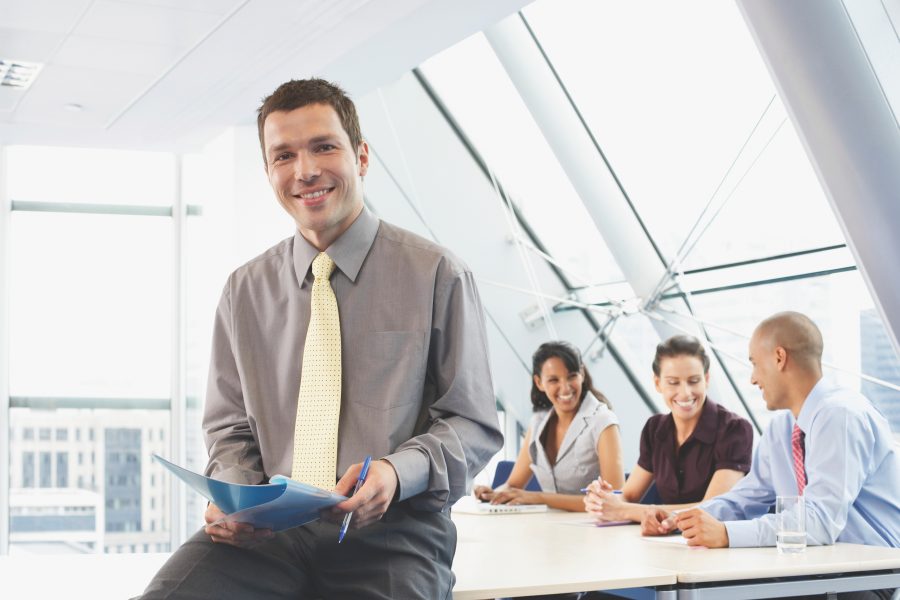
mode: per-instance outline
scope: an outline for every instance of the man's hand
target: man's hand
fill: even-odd
[[[397,475],[392,465],[384,459],[370,462],[368,474],[363,485],[351,498],[332,507],[329,521],[340,522],[344,515],[349,512],[353,512],[350,527],[356,529],[364,527],[380,519],[388,509],[397,489],[398,483]],[[335,493],[347,496],[352,493],[362,467],[362,463],[358,463],[351,466],[340,479],[335,488]]]
[[[668,513],[656,507],[650,507],[645,511],[641,521],[641,534],[644,536],[657,536],[666,535],[675,530],[675,516]]]
[[[689,546],[704,546],[708,548],[721,548],[729,546],[729,539],[725,525],[701,509],[695,508],[679,513],[675,518],[676,526],[682,530],[682,534],[687,540]]]
[[[251,524],[219,521],[226,516],[215,504],[210,503],[205,513],[205,532],[210,535],[213,542],[229,544],[238,547],[249,548],[260,544],[272,538],[274,534],[271,529],[255,529]]]

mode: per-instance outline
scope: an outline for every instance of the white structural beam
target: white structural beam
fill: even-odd
[[[852,3],[838,0],[737,0],[741,10],[840,223],[862,274],[889,331],[896,351],[900,332],[900,284],[896,264],[900,251],[900,130],[882,81],[894,74],[878,74],[883,62],[870,57],[846,8]],[[896,61],[892,68],[900,70]]]

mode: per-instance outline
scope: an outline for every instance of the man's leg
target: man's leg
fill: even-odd
[[[394,505],[379,521],[359,530],[350,530],[341,545],[337,544],[338,526],[320,522],[309,528],[308,533],[314,535],[315,552],[313,553],[315,586],[326,599],[366,599],[370,600],[413,599],[441,600],[449,597],[455,580],[450,568],[456,548],[456,530],[448,514],[414,511],[403,505]]]
[[[296,530],[278,533],[274,538],[251,549],[237,548],[223,543],[214,543],[204,531],[200,530],[179,548],[160,570],[147,587],[140,600],[219,600],[255,598],[282,598],[301,599],[319,597],[313,591],[303,565],[305,556],[296,539]]]

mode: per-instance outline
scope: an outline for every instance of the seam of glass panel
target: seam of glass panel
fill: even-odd
[[[788,276],[753,281],[711,288],[702,289],[694,291],[689,291],[690,295],[700,295],[758,286],[780,283],[803,279],[813,278],[857,270],[857,266],[848,266],[839,268],[825,270],[792,275]],[[685,297],[685,292],[676,292],[678,293],[667,294],[660,297],[661,300]]]
[[[413,69],[413,73],[420,85],[479,167],[487,179],[492,180],[490,172],[483,158],[466,135],[459,124],[452,116],[435,91],[428,82],[426,77],[417,69]],[[607,348],[615,361],[642,400],[652,413],[660,413],[659,409],[610,340],[603,336]],[[514,214],[525,233],[533,244],[543,252],[548,253],[536,234],[516,208],[514,202],[509,202]],[[564,274],[552,263],[546,264],[559,279],[565,288],[570,291],[574,288]],[[600,325],[589,311],[582,309],[582,313],[588,321],[595,333],[600,331]],[[498,191],[504,198],[508,198],[501,182],[494,178]]]
[[[169,410],[171,406],[171,400],[167,398],[131,398],[65,397],[9,396],[9,408],[23,408],[43,410],[71,409],[150,410]]]
[[[784,259],[846,248],[846,244],[837,244],[828,246],[804,250],[741,261],[710,266],[706,267],[691,269],[683,271],[683,275],[689,275],[735,267],[743,266]]]
[[[619,178],[596,139],[571,95],[527,20],[523,12],[519,11],[519,16],[533,41],[568,101],[585,131],[614,180],[622,195],[662,264],[667,265],[665,258],[630,198]]]
[[[9,273],[9,231],[10,209],[7,195],[6,168],[7,156],[5,147],[0,146],[0,556],[8,554],[9,532],[9,503],[10,467],[9,386],[9,315],[8,311],[9,295],[8,281]]]

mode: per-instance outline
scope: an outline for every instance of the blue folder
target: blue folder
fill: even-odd
[[[253,485],[237,484],[216,480],[193,472],[178,466],[155,454],[153,458],[186,484],[220,508],[227,515],[222,521],[248,523],[255,527],[280,531],[301,525],[319,518],[320,511],[346,500],[344,496],[306,484],[294,481],[281,475],[272,476],[269,484]]]

